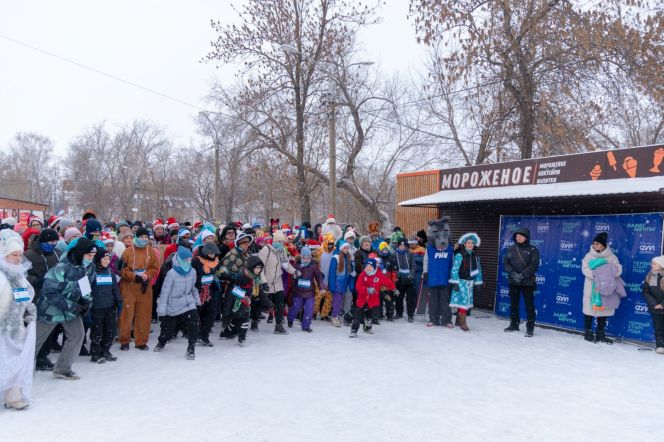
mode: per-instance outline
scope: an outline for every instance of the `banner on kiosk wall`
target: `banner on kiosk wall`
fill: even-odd
[[[500,231],[500,256],[495,307],[497,315],[509,317],[510,302],[507,275],[503,267],[503,258],[508,248],[513,244],[513,232],[519,227],[529,228],[531,235],[530,242],[539,249],[541,262],[536,276],[537,284],[535,296],[538,323],[582,331],[584,324],[582,308],[584,277],[581,271],[582,260],[590,248],[593,239],[599,232],[607,232],[610,246],[622,265],[627,297],[622,299],[620,306],[613,317],[608,318],[607,334],[628,339],[647,341],[654,341],[651,318],[642,295],[641,285],[649,271],[651,259],[661,254],[664,212],[643,214],[630,214],[587,216],[502,216]],[[521,300],[521,319],[525,318],[525,308]]]

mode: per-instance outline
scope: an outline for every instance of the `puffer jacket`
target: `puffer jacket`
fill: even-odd
[[[196,273],[192,268],[187,275],[181,275],[173,268],[168,272],[164,281],[158,303],[157,312],[158,316],[176,316],[196,308],[200,303],[199,293],[195,286],[196,280]]]
[[[663,286],[664,282],[662,281],[663,275],[658,273],[654,273],[650,272],[647,276],[642,286],[642,294],[648,305],[649,313],[659,315],[664,315],[664,309],[655,309],[654,307],[659,304],[664,305],[664,290]]]
[[[275,249],[273,246],[269,244],[262,248],[258,255],[258,256],[264,264],[264,268],[261,277],[262,283],[267,284],[267,293],[275,293],[284,290],[282,275],[284,270],[291,274],[295,274],[297,271],[290,263],[286,255],[285,249],[280,251]]]
[[[34,302],[38,302],[40,292],[44,282],[44,277],[49,270],[57,265],[60,259],[60,254],[56,251],[47,255],[41,250],[40,241],[33,241],[26,252],[25,257],[31,262],[32,266],[28,271],[27,280],[34,289],[37,296]]]
[[[535,286],[536,282],[536,272],[539,266],[540,260],[539,252],[537,248],[530,244],[530,231],[526,228],[519,228],[514,232],[513,237],[515,244],[508,249],[503,260],[503,265],[504,269],[508,274],[508,282],[510,285],[523,286]],[[516,243],[516,234],[520,234],[526,237],[526,241],[522,244]]]
[[[328,273],[330,275],[328,279],[328,288],[331,292],[338,293],[345,293],[349,290],[352,291],[354,286],[354,279],[352,275],[354,267],[354,263],[350,253],[345,258],[344,270],[341,272],[337,271],[338,263],[342,254],[337,250],[336,250],[330,262]]]
[[[92,298],[92,292],[82,296],[79,281],[86,277],[91,289],[96,280],[95,265],[90,265],[86,267],[74,264],[66,255],[58,264],[47,272],[40,297],[37,303],[38,315],[39,320],[46,323],[64,323],[72,320],[90,305]]]

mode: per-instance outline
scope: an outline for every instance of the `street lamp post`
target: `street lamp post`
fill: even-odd
[[[220,184],[220,166],[219,162],[220,152],[220,146],[219,139],[216,127],[209,117],[207,112],[201,112],[200,114],[208,121],[214,132],[214,150],[215,154],[214,167],[213,199],[212,216],[216,225],[220,224],[219,212]]]

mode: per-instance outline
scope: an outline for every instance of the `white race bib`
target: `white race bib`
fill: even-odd
[[[112,276],[110,275],[97,275],[96,282],[97,286],[105,286],[112,285]]]
[[[30,301],[29,293],[27,288],[23,287],[17,287],[19,288],[14,288],[13,291],[14,298],[16,302],[25,302]]]
[[[404,274],[408,274],[410,273],[409,269],[401,269],[400,268],[399,273]]]
[[[201,278],[201,283],[204,285],[208,285],[212,283],[214,279],[214,275],[210,274],[211,275],[203,275]]]
[[[298,279],[298,284],[297,282],[298,287],[303,288],[310,288],[311,286],[311,281],[307,279]]]
[[[87,276],[78,280],[78,285],[81,292],[81,295],[85,297],[89,295],[91,292],[91,288],[89,280]]]
[[[244,298],[245,294],[246,296],[246,291],[241,288],[237,286],[236,286],[232,289],[232,293],[235,297],[240,298]]]
[[[145,273],[145,269],[135,269],[134,272],[137,276],[141,276]]]

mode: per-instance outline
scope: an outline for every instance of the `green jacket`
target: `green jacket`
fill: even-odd
[[[91,292],[83,296],[81,290],[81,280],[86,277],[91,288],[96,281],[95,265],[91,264],[86,268],[81,265],[76,265],[64,256],[59,263],[47,272],[37,307],[38,313],[38,320],[48,323],[64,323],[72,320],[90,305],[92,298]]]

